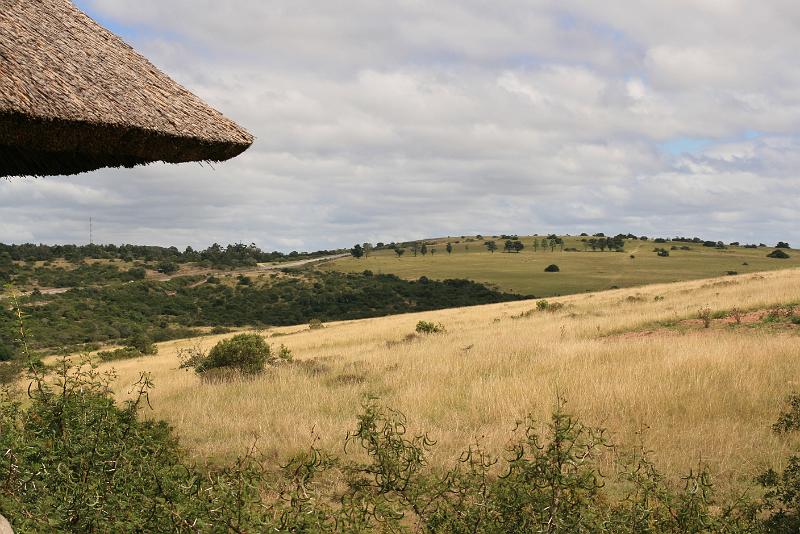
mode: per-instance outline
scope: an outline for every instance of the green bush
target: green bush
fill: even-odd
[[[445,327],[441,322],[437,323],[426,321],[420,320],[416,326],[415,331],[420,334],[436,334],[445,332]]]
[[[1,343],[0,344],[0,362],[9,361],[13,359],[15,355],[13,350],[9,347]]]
[[[140,351],[133,347],[125,347],[110,351],[103,351],[98,353],[97,355],[100,360],[105,362],[119,360],[137,358],[145,355]]]
[[[277,522],[260,507],[263,472],[250,457],[241,458],[231,468],[201,472],[187,459],[168,425],[162,422],[138,419],[138,411],[148,400],[148,391],[153,385],[145,375],[136,385],[134,399],[119,406],[113,398],[107,377],[88,367],[72,368],[63,361],[55,376],[46,381],[42,375],[34,377],[30,400],[24,406],[7,398],[0,399],[0,447],[5,452],[0,461],[0,512],[9,519],[16,532],[48,533],[55,532],[257,532],[276,528]]]
[[[322,329],[324,328],[324,324],[318,319],[311,319],[309,322],[309,328],[312,330]]]
[[[550,264],[552,265],[548,265],[544,270],[544,272],[560,272],[560,268],[556,265],[554,264]]]
[[[267,364],[275,364],[281,361],[291,361],[291,352],[283,346],[277,355],[273,356],[270,347],[261,335],[253,333],[243,333],[219,342],[206,355],[198,350],[184,358],[182,366],[194,368],[197,373],[202,375],[213,370],[221,370],[232,371],[248,375],[258,374],[263,371]]]
[[[138,333],[130,338],[127,343],[127,347],[133,348],[144,355],[154,355],[158,353],[158,347],[154,344],[152,339],[146,333]]]
[[[780,249],[777,249],[767,254],[767,257],[772,258],[783,259],[787,259],[791,256],[784,251]]]
[[[180,266],[175,263],[167,261],[163,261],[158,263],[156,270],[160,273],[170,275],[178,272]]]

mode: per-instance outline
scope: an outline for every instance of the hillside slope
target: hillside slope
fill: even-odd
[[[271,343],[287,345],[295,355],[296,363],[272,369],[256,380],[204,385],[192,373],[178,369],[177,351],[199,344],[207,349],[225,335],[163,343],[157,356],[113,363],[119,375],[118,390],[123,397],[144,370],[152,372],[156,388],[151,397],[154,417],[168,420],[199,457],[225,460],[245,450],[256,439],[268,455],[280,458],[307,447],[316,436],[322,446],[336,450],[365,397],[373,396],[407,414],[413,430],[427,430],[438,443],[431,460],[435,466],[448,465],[475,440],[500,455],[516,421],[530,413],[546,419],[559,394],[569,400],[568,407],[590,423],[608,427],[616,444],[635,444],[642,429],[645,444],[656,451],[657,463],[674,479],[704,460],[716,474],[723,488],[731,489],[768,465],[774,465],[798,444],[774,436],[769,429],[787,393],[800,389],[800,326],[793,323],[786,306],[800,304],[800,270],[787,270],[550,299],[550,311],[541,311],[534,300],[328,324],[323,330],[309,330],[307,326],[277,328],[264,332]],[[442,322],[448,331],[439,335],[408,337],[420,319]],[[711,319],[707,329],[698,318],[698,311],[707,308]],[[738,307],[741,325],[727,314]]]
[[[592,250],[578,237],[563,237],[565,252],[560,246],[534,249],[533,240],[541,241],[542,237],[520,236],[524,249],[519,253],[503,253],[504,240],[490,237],[451,239],[452,254],[446,252],[447,239],[422,240],[427,243],[428,254],[414,256],[411,247],[405,247],[406,253],[399,259],[392,249],[377,250],[362,259],[346,258],[321,266],[325,269],[359,273],[366,269],[379,273],[390,273],[410,280],[425,276],[434,279],[463,278],[494,285],[500,290],[545,297],[619,288],[706,278],[725,275],[728,271],[747,273],[778,269],[800,267],[800,252],[789,250],[789,259],[776,259],[766,257],[773,249],[768,247],[750,248],[730,246],[722,250],[701,244],[669,241],[665,243],[627,239],[623,252]],[[491,254],[483,244],[488,240],[494,240],[499,249]],[[545,273],[544,268],[553,263],[560,267],[560,273]],[[657,248],[665,248],[669,253],[669,257],[659,257],[653,250]]]

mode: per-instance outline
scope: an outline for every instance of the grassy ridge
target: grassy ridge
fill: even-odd
[[[460,239],[452,239],[453,251],[449,256],[444,249],[448,240],[427,240],[429,248],[436,248],[435,254],[413,256],[409,248],[399,260],[392,250],[375,251],[363,259],[347,258],[322,266],[322,269],[349,272],[360,272],[367,268],[376,273],[390,273],[408,279],[416,279],[423,275],[434,279],[463,278],[494,285],[501,290],[544,297],[610,289],[705,278],[723,275],[729,271],[746,273],[800,266],[800,252],[789,250],[791,258],[783,260],[765,257],[773,248],[756,248],[730,247],[723,250],[679,242],[655,243],[651,241],[626,240],[625,252],[583,252],[584,245],[579,238],[565,237],[565,248],[576,248],[580,252],[534,251],[532,245],[534,237],[520,237],[526,249],[519,253],[502,253],[503,240],[495,239],[500,250],[492,254],[487,251],[482,242],[490,237],[470,242]],[[658,257],[653,250],[656,246],[668,249],[688,245],[692,250],[670,250],[670,257]],[[554,262],[562,271],[556,274],[544,272],[544,268]]]

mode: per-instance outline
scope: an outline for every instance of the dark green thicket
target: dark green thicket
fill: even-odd
[[[97,288],[77,289],[61,295],[33,296],[21,300],[33,348],[73,345],[90,342],[123,341],[144,333],[156,342],[195,335],[192,326],[284,326],[309,323],[313,318],[325,322],[517,300],[525,297],[497,292],[471,281],[455,280],[417,282],[404,280],[392,275],[374,275],[312,272],[300,277],[286,277],[274,280],[268,285],[240,285],[236,287],[209,283],[191,287],[203,278],[191,277],[178,278],[168,282],[140,281]],[[0,307],[0,342],[12,347],[17,336],[14,330],[13,312]]]
[[[86,259],[98,259],[132,261],[181,263],[194,262],[206,267],[224,268],[253,267],[262,262],[275,262],[299,260],[326,256],[341,252],[341,250],[323,250],[307,253],[292,252],[288,253],[262,251],[253,244],[248,245],[241,243],[231,244],[224,246],[215,243],[204,250],[195,250],[189,247],[182,251],[175,247],[166,247],[135,245],[62,245],[23,244],[17,245],[0,243],[0,268],[6,263],[12,261],[22,261],[26,262],[39,261],[45,262],[61,259],[74,263],[78,263]]]

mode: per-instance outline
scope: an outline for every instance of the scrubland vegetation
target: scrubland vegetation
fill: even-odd
[[[99,343],[125,344],[132,337],[145,334],[156,342],[198,335],[203,327],[231,327],[285,325],[306,323],[314,319],[326,321],[377,316],[413,311],[517,300],[520,296],[500,293],[479,284],[463,280],[431,281],[424,277],[416,281],[406,281],[391,275],[324,273],[310,271],[301,273],[280,273],[252,279],[244,277],[220,279],[200,277],[181,277],[165,282],[148,280],[79,288],[57,295],[35,294],[19,299],[20,307],[25,314],[30,335],[30,348],[67,347],[84,344],[89,348],[97,348]],[[0,346],[18,353],[20,349],[11,306],[0,309]]]

